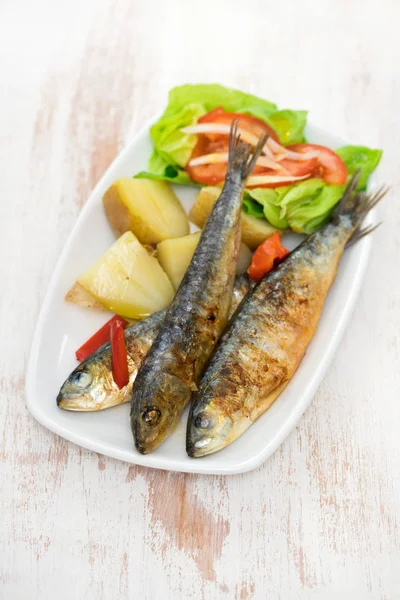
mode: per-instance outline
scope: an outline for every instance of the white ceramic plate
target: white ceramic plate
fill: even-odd
[[[65,247],[50,284],[37,325],[29,362],[27,378],[27,402],[29,410],[39,422],[50,430],[77,444],[100,453],[129,462],[157,468],[196,473],[225,474],[245,472],[256,468],[272,454],[294,427],[310,402],[338,345],[354,305],[367,262],[371,241],[369,236],[344,254],[335,283],[328,296],[318,330],[294,378],[269,410],[241,437],[221,452],[198,459],[190,459],[185,453],[185,439],[186,411],[178,428],[168,440],[152,454],[144,456],[135,450],[130,428],[128,404],[97,412],[69,412],[56,407],[56,397],[60,386],[76,365],[75,350],[107,320],[107,314],[74,306],[64,301],[64,296],[79,274],[107,249],[114,240],[102,209],[102,195],[115,179],[144,170],[152,148],[147,125],[116,159],[104,175],[89,198]],[[310,141],[336,148],[348,142],[308,125],[306,135]],[[176,191],[187,210],[193,202],[197,192],[195,188],[177,186]],[[298,242],[300,237],[293,235],[285,238],[285,245],[292,249]]]

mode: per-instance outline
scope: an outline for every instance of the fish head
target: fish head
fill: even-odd
[[[145,454],[152,452],[167,438],[176,426],[181,416],[183,409],[190,400],[191,389],[181,379],[167,372],[158,372],[152,379],[149,384],[133,390],[133,399],[131,413],[131,425],[136,447],[140,453]]]
[[[230,443],[234,427],[234,422],[231,416],[212,403],[214,402],[207,403],[205,402],[193,408],[190,413],[187,428],[187,441],[186,448],[189,456],[195,458],[204,456],[213,453],[222,449]]]
[[[76,368],[70,375],[64,383],[61,388],[57,398],[57,404],[60,408],[73,411],[88,411],[99,410],[123,402],[122,395],[127,393],[125,389],[120,390],[113,380],[111,368],[102,361],[88,359]]]

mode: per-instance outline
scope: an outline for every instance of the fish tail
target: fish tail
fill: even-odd
[[[337,219],[342,216],[349,216],[354,227],[353,233],[347,245],[348,246],[352,245],[376,229],[380,225],[362,227],[362,223],[366,215],[382,200],[389,190],[388,186],[382,186],[372,193],[363,192],[357,192],[356,189],[358,185],[360,177],[360,170],[357,170],[352,177],[346,188],[345,192],[334,213],[333,220]]]
[[[242,179],[245,180],[250,175],[261,152],[268,138],[268,134],[264,135],[257,144],[252,155],[251,154],[251,145],[243,142],[241,139],[240,133],[238,133],[239,121],[238,119],[233,119],[229,137],[229,152],[227,176],[234,172],[240,172]]]

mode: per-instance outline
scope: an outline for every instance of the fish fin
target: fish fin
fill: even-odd
[[[259,140],[255,148],[251,159],[248,161],[246,174],[245,177],[249,176],[253,170],[257,160],[259,157],[268,139],[269,135],[270,134],[264,134]]]
[[[229,151],[227,177],[231,172],[239,171],[243,179],[246,179],[253,169],[256,161],[258,158],[268,138],[267,134],[260,139],[251,157],[251,145],[243,142],[239,132],[238,134],[239,120],[235,118],[232,122],[229,138]]]
[[[345,215],[350,216],[355,228],[347,246],[352,245],[376,229],[376,226],[369,226],[365,228],[361,228],[362,222],[367,214],[382,200],[389,190],[389,186],[381,186],[376,191],[369,193],[363,191],[358,193],[356,190],[360,176],[360,170],[357,170],[352,177],[333,215],[333,220]]]
[[[363,228],[360,226],[356,228],[350,239],[346,244],[346,248],[348,248],[352,246],[360,240],[374,231],[383,223],[379,221],[379,223],[373,226],[368,226]]]

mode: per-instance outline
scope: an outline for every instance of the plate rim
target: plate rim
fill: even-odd
[[[301,397],[283,423],[276,431],[274,436],[261,452],[232,466],[214,467],[210,464],[201,468],[201,459],[193,459],[193,466],[175,459],[173,464],[166,458],[161,455],[144,455],[137,453],[134,461],[128,452],[105,442],[98,442],[69,430],[50,418],[35,400],[34,388],[36,367],[38,360],[41,334],[58,278],[72,244],[73,234],[80,226],[91,207],[108,173],[114,168],[116,163],[123,160],[131,151],[132,146],[146,133],[159,116],[159,114],[148,121],[127,143],[104,172],[92,191],[79,214],[62,250],[57,260],[49,282],[39,314],[34,332],[26,370],[25,393],[27,408],[35,420],[52,432],[77,445],[104,455],[132,464],[169,471],[192,473],[199,475],[232,475],[252,471],[264,463],[283,442],[297,424],[312,400],[342,339],[344,332],[353,312],[365,273],[373,241],[372,236],[368,236],[358,245],[362,246],[354,275],[354,279],[351,290],[341,308],[341,314],[329,344],[326,348],[315,372],[303,389]],[[307,126],[323,134],[332,135],[329,131],[310,122]],[[376,222],[376,208],[370,215],[369,221]],[[371,178],[369,183],[376,183],[376,171]],[[343,142],[351,144],[346,137],[338,136]]]

